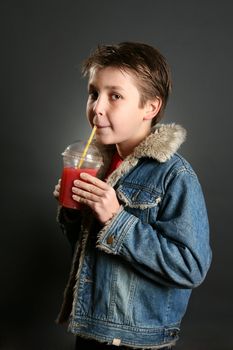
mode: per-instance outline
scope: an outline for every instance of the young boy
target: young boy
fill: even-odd
[[[197,287],[205,278],[211,259],[208,222],[205,204],[201,188],[196,175],[188,162],[175,152],[185,139],[186,132],[181,126],[173,124],[158,124],[161,118],[170,92],[171,84],[169,69],[163,56],[154,48],[145,44],[128,42],[115,45],[98,47],[83,64],[83,72],[88,78],[87,116],[91,126],[97,126],[96,141],[104,153],[104,166],[99,179],[83,173],[82,180],[74,180],[73,199],[86,205],[82,211],[60,208],[58,217],[61,226],[74,248],[73,263],[58,322],[66,322],[69,318],[69,330],[77,336],[76,349],[82,349],[89,344],[96,349],[130,348],[143,349],[169,349],[174,346],[178,338],[181,321],[186,309],[192,288]],[[59,195],[60,183],[54,189],[55,198]]]

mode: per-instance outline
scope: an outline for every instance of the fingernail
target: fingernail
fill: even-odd
[[[81,178],[85,179],[87,176],[87,174],[85,173],[81,173],[80,175],[80,179]]]
[[[72,198],[77,201],[80,202],[80,197],[76,195],[72,195]]]

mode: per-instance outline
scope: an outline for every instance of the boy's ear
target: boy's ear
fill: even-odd
[[[145,109],[145,113],[144,120],[150,120],[154,118],[159,112],[161,108],[162,104],[162,99],[159,97],[157,97],[153,100],[149,100],[146,102]]]

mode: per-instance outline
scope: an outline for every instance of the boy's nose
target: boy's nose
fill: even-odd
[[[93,107],[93,111],[94,111],[96,115],[104,115],[105,110],[105,106],[106,104],[103,97],[99,96],[97,100],[96,100],[94,105]]]

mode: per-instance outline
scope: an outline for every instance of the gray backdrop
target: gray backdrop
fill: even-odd
[[[173,80],[173,93],[169,102],[164,122],[174,122],[182,124],[188,130],[188,138],[180,152],[190,161],[200,178],[207,202],[211,229],[211,242],[213,250],[213,263],[205,283],[193,292],[188,311],[184,319],[178,350],[233,350],[232,313],[233,309],[232,296],[233,291],[232,270],[232,155],[232,69],[233,55],[232,38],[233,30],[231,1],[148,0],[144,1],[127,0],[71,1],[33,1],[1,0],[1,97],[2,101],[1,122],[1,258],[0,265],[1,271],[0,348],[6,350],[73,349],[73,335],[67,334],[66,329],[54,323],[59,307],[70,264],[70,250],[55,221],[56,203],[52,196],[54,186],[60,176],[62,163],[60,154],[67,145],[77,139],[87,137],[90,131],[85,116],[86,82],[80,75],[80,63],[98,43],[111,43],[128,40],[143,41],[158,47],[167,58],[172,70]]]

